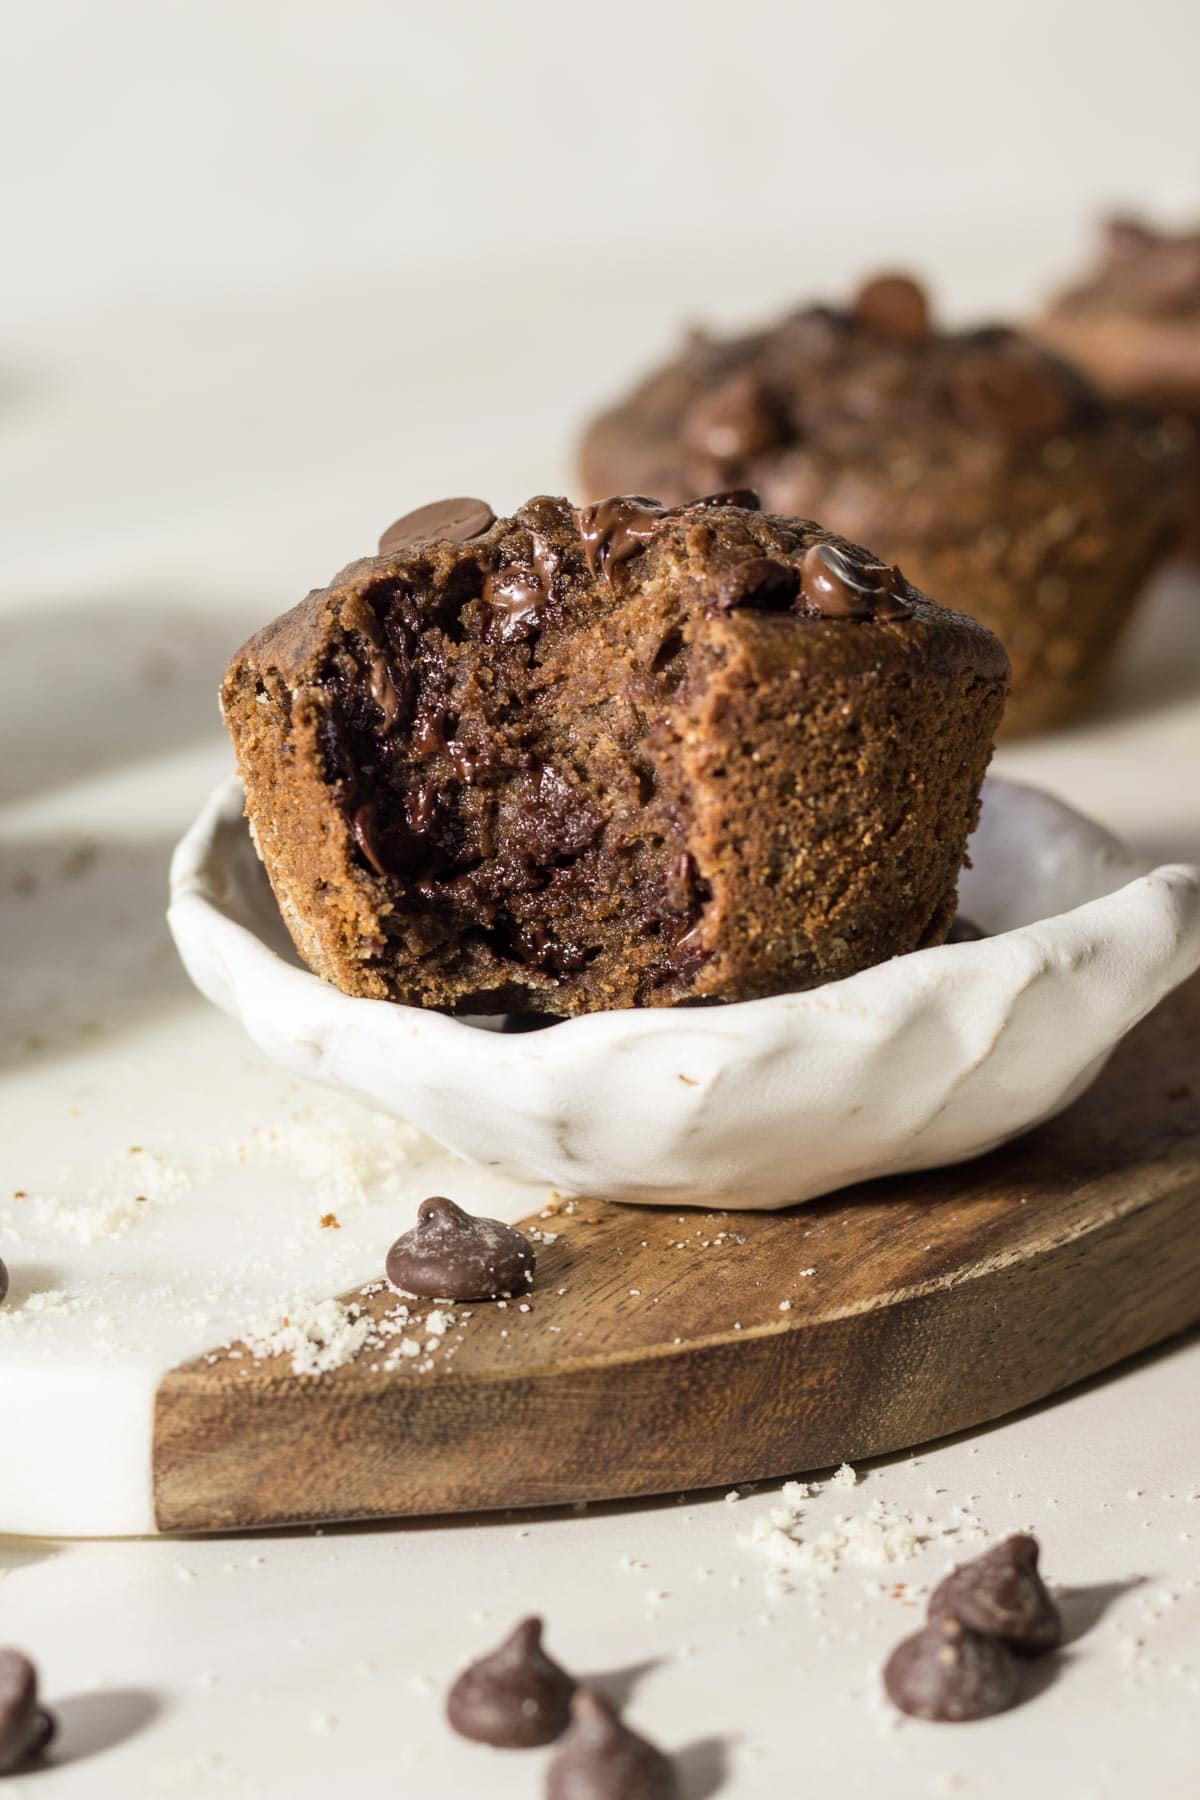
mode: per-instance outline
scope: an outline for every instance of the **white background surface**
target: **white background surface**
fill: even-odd
[[[137,1303],[221,1318],[281,1285],[339,1286],[368,1273],[430,1176],[417,1145],[395,1170],[362,1116],[279,1077],[186,988],[160,922],[168,844],[228,763],[211,700],[221,665],[238,638],[368,545],[388,517],[442,491],[482,492],[503,509],[540,488],[570,489],[569,434],[585,406],[659,350],[684,316],[745,317],[903,254],[931,269],[951,311],[1027,306],[1079,252],[1089,211],[1118,199],[1186,211],[1200,188],[1193,105],[1200,23],[1188,4],[1146,5],[607,7],[27,3],[6,7],[0,111],[5,269],[0,291],[0,458],[4,573],[0,713],[0,1197],[19,1187],[72,1213],[130,1198],[124,1160],[135,1142],[191,1174],[188,1192],[154,1199],[144,1225],[92,1243],[48,1224],[58,1259],[14,1263],[14,1300],[37,1284],[82,1290],[99,1355],[138,1335]],[[718,1736],[723,1748],[688,1757],[688,1800],[714,1790],[742,1799],[810,1791],[1188,1797],[1200,1782],[1200,1510],[1195,1339],[1025,1419],[869,1473],[861,1489],[814,1502],[813,1527],[878,1495],[946,1521],[964,1504],[989,1532],[1034,1523],[1052,1578],[1120,1587],[1036,1703],[963,1731],[888,1727],[873,1699],[879,1657],[916,1615],[850,1565],[815,1591],[768,1598],[759,1555],[738,1545],[770,1495],[555,1517],[174,1544],[0,1542],[0,1635],[38,1656],[52,1702],[66,1697],[62,1768],[11,1785],[37,1794],[317,1796],[349,1778],[441,1793],[535,1793],[539,1760],[484,1755],[448,1738],[436,1698],[455,1663],[540,1606],[562,1657],[584,1672],[655,1662],[634,1686],[630,1716],[672,1749]],[[1153,596],[1101,719],[1000,760],[1087,808],[1157,860],[1200,850],[1200,635],[1195,588],[1176,580]],[[353,1164],[343,1232],[318,1233],[313,1221]],[[955,1551],[941,1535],[897,1579],[927,1581]],[[95,1480],[95,1464],[45,1433],[67,1481]]]

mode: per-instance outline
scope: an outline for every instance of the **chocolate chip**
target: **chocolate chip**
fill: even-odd
[[[673,1762],[649,1742],[622,1724],[609,1702],[588,1689],[578,1689],[571,1704],[571,1727],[547,1770],[545,1800],[679,1800],[681,1790]]]
[[[721,463],[741,461],[759,454],[780,442],[783,435],[781,418],[753,371],[743,370],[734,373],[710,390],[701,392],[688,408],[682,423],[682,435],[690,448]]]
[[[904,1640],[890,1655],[883,1672],[884,1689],[895,1706],[910,1716],[928,1721],[961,1722],[988,1717],[1010,1708],[1019,1695],[1018,1667],[1012,1653],[999,1639],[967,1629],[957,1619],[945,1617]]]
[[[960,914],[955,916],[944,941],[948,944],[952,944],[985,940],[989,934],[971,920]]]
[[[525,1292],[532,1280],[536,1255],[530,1242],[519,1232],[497,1220],[471,1215],[443,1196],[432,1196],[420,1202],[417,1225],[391,1245],[386,1264],[388,1279],[403,1292],[420,1297],[461,1301],[492,1299]]]
[[[715,602],[716,610],[725,614],[740,608],[768,611],[781,611],[791,607],[800,589],[800,571],[793,566],[768,557],[758,557],[736,564],[722,575]]]
[[[836,544],[821,542],[810,545],[801,562],[801,599],[806,609],[820,617],[852,620],[897,619],[911,616],[912,607],[895,591],[900,582],[899,571],[887,565],[855,559]]]
[[[1015,443],[1036,443],[1050,437],[1070,423],[1074,399],[1057,363],[1016,339],[1003,348],[967,359],[952,377],[951,394],[959,415],[969,427],[988,437]]]
[[[2,1259],[0,1259],[0,1304],[2,1304],[7,1294],[9,1283],[8,1269]]]
[[[1017,1533],[974,1560],[956,1569],[940,1583],[929,1600],[928,1615],[931,1622],[951,1617],[970,1630],[989,1634],[1004,1641],[1015,1653],[1032,1657],[1058,1648],[1063,1635],[1060,1615],[1038,1572],[1039,1545],[1035,1537]]]
[[[461,497],[429,503],[399,518],[386,529],[379,542],[379,554],[388,555],[432,541],[465,542],[486,532],[495,521],[495,516],[488,503],[473,498]]]
[[[542,1621],[535,1616],[523,1620],[494,1652],[472,1663],[455,1681],[446,1700],[446,1714],[453,1729],[464,1737],[500,1748],[528,1748],[548,1744],[561,1736],[569,1724],[571,1698],[577,1684],[542,1648]]]
[[[737,488],[702,496],[669,509],[660,502],[647,496],[614,496],[577,510],[575,515],[590,572],[612,579],[615,568],[643,551],[665,521],[685,515],[693,509],[730,506],[750,510],[761,510],[761,503],[757,494],[749,488]]]
[[[28,1658],[15,1649],[0,1649],[0,1775],[11,1773],[33,1761],[43,1753],[54,1735],[55,1726],[54,1717],[38,1706],[36,1669]]]
[[[589,569],[593,575],[600,574],[611,580],[614,568],[642,552],[661,524],[667,510],[660,502],[645,496],[614,496],[577,511],[576,517]]]
[[[879,337],[902,343],[919,343],[928,337],[930,328],[929,308],[923,289],[909,277],[898,274],[884,274],[870,280],[859,290],[851,311],[858,322]]]

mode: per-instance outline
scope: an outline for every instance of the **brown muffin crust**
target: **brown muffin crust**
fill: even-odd
[[[765,330],[726,340],[695,336],[678,355],[587,428],[581,447],[582,478],[589,493],[636,486],[676,502],[720,483],[747,481],[773,511],[817,518],[901,566],[919,588],[979,618],[1004,641],[1013,663],[1013,698],[1004,721],[1007,734],[1036,729],[1081,711],[1103,679],[1115,641],[1143,583],[1178,534],[1194,463],[1191,434],[1099,393],[1088,378],[1027,337],[999,325],[952,333],[933,328],[922,290],[906,276],[889,275],[866,284],[850,308],[811,307]]]
[[[765,515],[741,495],[668,510],[652,500],[614,500],[577,514],[565,500],[541,496],[465,541],[419,541],[355,564],[250,641],[231,662],[222,693],[257,843],[293,939],[311,968],[349,993],[462,1010],[567,1015],[605,1008],[746,999],[826,982],[945,936],[954,914],[957,878],[1008,681],[1002,648],[973,621],[936,606],[868,554],[804,521]]]

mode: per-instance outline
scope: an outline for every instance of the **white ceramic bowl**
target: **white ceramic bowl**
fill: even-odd
[[[963,912],[995,936],[911,953],[817,990],[717,1008],[604,1012],[521,1035],[392,1003],[347,997],[303,968],[292,949],[249,836],[237,781],[220,786],[178,848],[172,863],[169,923],[190,976],[205,995],[238,1020],[266,1055],[298,1073],[346,1088],[420,1127],[445,1145],[482,1164],[546,1181],[564,1193],[646,1203],[776,1209],[878,1175],[939,1165],[980,1154],[1060,1111],[1094,1079],[1118,1039],[1200,963],[1200,868],[1172,864],[1148,872],[1101,828],[1038,791],[992,778],[959,897]]]

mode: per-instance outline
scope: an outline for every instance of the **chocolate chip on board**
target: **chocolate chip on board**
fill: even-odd
[[[389,1281],[404,1293],[420,1297],[459,1301],[495,1299],[526,1291],[533,1278],[536,1257],[532,1244],[520,1232],[497,1220],[471,1215],[444,1196],[431,1196],[420,1203],[416,1225],[393,1243],[385,1262]]]
[[[609,1702],[588,1689],[577,1690],[571,1705],[571,1727],[550,1764],[545,1783],[545,1800],[679,1800],[681,1789],[673,1761],[645,1739],[622,1724]]]
[[[0,1260],[0,1304],[2,1304],[7,1294],[9,1283],[9,1277],[7,1267],[1,1258]]]
[[[543,1621],[536,1617],[525,1618],[494,1651],[469,1665],[452,1685],[446,1701],[447,1718],[453,1729],[464,1737],[500,1748],[529,1748],[550,1743],[562,1735],[569,1723],[571,1698],[576,1686],[574,1679],[546,1654],[542,1646]]]

